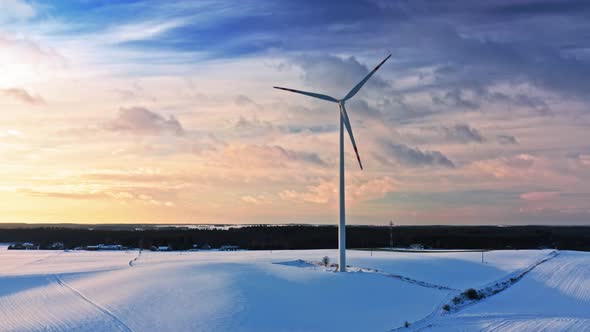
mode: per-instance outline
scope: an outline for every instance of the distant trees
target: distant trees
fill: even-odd
[[[148,250],[151,246],[170,246],[177,250],[193,249],[193,244],[209,243],[214,249],[225,245],[232,245],[251,250],[320,249],[337,248],[338,233],[336,226],[290,225],[281,227],[260,225],[225,229],[197,229],[177,227],[156,227],[144,224],[140,228],[135,225],[90,225],[41,227],[32,225],[8,227],[0,224],[0,243],[33,243],[43,249],[49,248],[56,242],[62,242],[65,249],[101,244],[120,244],[126,247],[141,247]],[[504,227],[482,226],[396,226],[393,231],[397,246],[406,247],[413,243],[420,243],[426,248],[449,249],[504,249],[508,247],[516,249],[529,249],[558,246],[563,250],[583,250],[590,251],[590,227],[576,226],[522,226]],[[388,226],[347,226],[347,248],[374,248],[390,246],[391,231]]]

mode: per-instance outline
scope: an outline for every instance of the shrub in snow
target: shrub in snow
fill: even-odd
[[[410,325],[411,324],[407,321],[405,321],[404,325],[407,329]]]
[[[450,311],[450,305],[449,304],[445,304],[443,307],[443,310],[448,311]]]
[[[455,305],[459,304],[461,302],[461,298],[460,298],[456,296],[452,299],[452,300]]]
[[[472,300],[476,300],[480,299],[480,295],[476,289],[470,288],[465,293],[466,297]]]
[[[328,256],[324,256],[322,260],[322,264],[326,267],[329,265],[330,261],[329,257]]]

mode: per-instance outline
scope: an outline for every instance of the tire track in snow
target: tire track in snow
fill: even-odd
[[[405,282],[424,287],[442,290],[454,291],[458,291],[458,289],[452,288],[447,286],[435,284],[407,277],[400,275],[387,272],[375,269],[369,268],[363,268],[348,266],[347,267],[348,272],[355,273],[361,272],[362,273],[372,273],[381,275],[386,277],[393,278]],[[304,268],[311,268],[315,269],[322,268],[326,271],[334,272],[335,268],[325,268],[321,262],[299,260],[292,262],[276,262],[271,264],[276,264]]]
[[[110,318],[121,331],[128,332],[133,332],[133,330],[129,327],[121,320],[114,314],[104,307],[88,298],[83,294],[63,281],[58,275],[54,275],[56,282],[62,287],[66,288],[80,298],[91,305],[104,314]]]
[[[128,263],[130,267],[133,267],[133,263],[137,261],[141,256],[142,252],[142,249],[140,249],[138,255],[136,257],[129,261],[129,263]]]
[[[6,269],[0,272],[2,274],[10,273],[18,269],[23,268],[27,266],[41,262],[42,262],[51,258],[53,258],[63,253],[63,251],[61,251],[55,254],[49,254],[40,258],[22,263],[20,265],[16,265],[10,266]]]
[[[24,264],[24,265],[28,265],[35,264],[46,261],[50,259],[58,256],[62,254],[63,254],[64,251],[60,251],[52,255],[48,255],[44,257],[38,259]]]
[[[515,314],[511,315],[485,315],[462,318],[462,323],[471,323],[480,324],[482,320],[489,325],[481,329],[481,332],[510,331],[519,331],[523,330],[532,331],[539,331],[537,330],[550,331],[556,330],[563,331],[590,331],[589,327],[590,320],[584,317],[564,317],[560,316],[554,317],[546,317],[533,314]]]
[[[441,285],[434,284],[419,280],[414,279],[400,275],[394,274],[379,270],[367,268],[360,268],[358,272],[366,272],[379,274],[388,277],[400,280],[401,281],[417,285],[424,287],[437,289],[440,290],[458,291],[458,289],[453,288]]]

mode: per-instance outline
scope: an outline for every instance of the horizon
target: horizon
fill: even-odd
[[[65,225],[74,226],[175,226],[179,227],[200,226],[328,226],[337,227],[338,225],[334,223],[301,223],[297,222],[281,223],[145,223],[141,222],[121,223],[114,222],[106,223],[86,223],[64,222],[37,222],[33,223],[27,222],[1,222],[0,228],[6,225],[14,225],[43,226],[47,225],[58,226]],[[565,224],[561,223],[533,224],[500,224],[496,223],[484,224],[454,224],[426,223],[424,224],[394,224],[393,228],[398,227],[487,227],[590,227],[590,225],[584,224]],[[389,224],[350,224],[345,227],[385,227],[390,228]]]
[[[531,1],[482,3],[459,1],[444,3],[362,1],[341,5],[338,1],[285,3],[266,1],[180,1],[171,3],[143,0],[106,3],[99,1],[66,2],[6,0],[0,13],[0,133],[1,155],[0,224],[53,224],[256,225],[267,224],[338,225],[338,112],[334,105],[274,90],[275,85],[341,97],[388,54],[393,54],[353,100],[346,103],[364,170],[360,171],[351,144],[345,139],[347,225],[386,226],[391,220],[399,226],[590,226],[590,57],[588,40],[590,4],[570,0],[556,5]]]

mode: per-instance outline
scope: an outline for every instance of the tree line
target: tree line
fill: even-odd
[[[45,248],[57,242],[63,243],[65,249],[101,244],[118,244],[132,248],[142,247],[147,249],[153,246],[169,246],[175,250],[184,250],[207,244],[214,248],[226,245],[234,245],[244,249],[257,250],[302,249],[322,249],[337,248],[337,226],[287,225],[281,226],[257,225],[224,229],[196,229],[172,227],[148,228],[138,228],[134,226],[110,226],[90,227],[81,225],[77,227],[67,226],[34,227],[29,226],[25,227],[0,228],[0,242],[8,243],[21,242],[30,242]],[[440,249],[525,249],[552,248],[590,251],[590,227],[584,226],[512,226],[508,227],[486,226],[395,226],[393,230],[393,246],[398,247],[407,247],[413,244],[422,244],[425,248]],[[390,246],[390,228],[386,226],[347,226],[347,248],[377,248]]]

